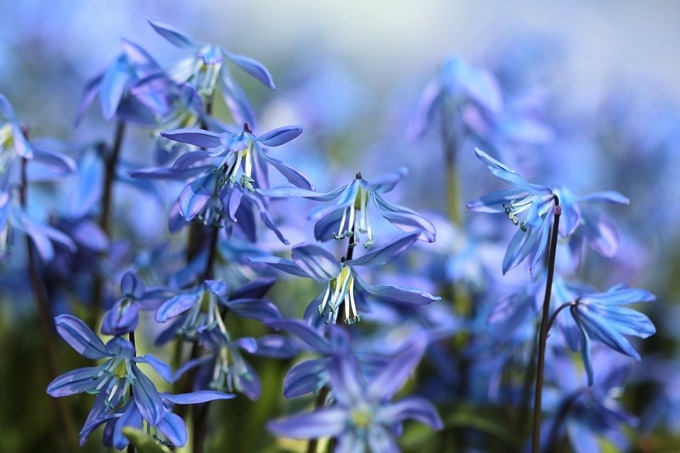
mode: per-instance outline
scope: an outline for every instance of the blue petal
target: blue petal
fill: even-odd
[[[84,392],[88,389],[94,389],[108,376],[102,375],[97,378],[94,377],[100,372],[101,367],[87,367],[70,371],[58,377],[51,382],[47,388],[47,393],[54,397],[70,396],[71,395]]]
[[[469,202],[465,205],[470,209],[476,212],[489,213],[505,213],[505,209],[502,204],[510,205],[511,201],[525,198],[528,194],[524,189],[507,189],[490,193],[474,201]]]
[[[352,266],[381,266],[399,257],[411,247],[417,240],[421,231],[416,231],[400,235],[387,244],[378,248],[372,250],[359,258],[346,261],[346,264]]]
[[[580,301],[584,303],[598,303],[616,305],[624,305],[644,302],[648,302],[656,300],[656,296],[645,289],[623,288],[615,287],[603,293],[585,295],[580,297]]]
[[[145,286],[142,280],[134,273],[128,270],[123,276],[121,280],[121,291],[124,296],[131,297],[135,299],[140,299],[144,296],[145,290]]]
[[[422,232],[421,238],[428,242],[434,242],[436,237],[436,231],[434,225],[429,221],[414,211],[407,208],[392,204],[387,201],[378,193],[374,193],[373,196],[374,201],[383,218],[384,218],[401,230],[407,232],[411,232],[415,231]]]
[[[626,205],[630,203],[629,199],[618,192],[614,191],[603,191],[594,193],[584,196],[580,197],[580,201],[586,203],[609,203],[624,204]]]
[[[356,179],[348,185],[338,189],[326,195],[334,194],[333,199],[338,196],[336,194],[342,194],[336,205],[330,206],[321,206],[314,209],[310,212],[309,217],[311,219],[318,219],[325,216],[336,209],[350,206],[356,202],[357,195],[361,185],[361,181]],[[305,197],[309,199],[315,199],[310,197]],[[320,199],[319,201],[324,201]]]
[[[107,351],[104,344],[84,322],[74,316],[68,315],[61,315],[55,318],[55,322],[58,333],[80,354],[90,359],[99,359],[112,356]]]
[[[586,330],[591,338],[601,342],[620,353],[628,355],[639,361],[640,357],[623,335],[631,335],[646,338],[655,333],[656,329],[647,316],[632,309],[606,305],[584,304],[579,303],[576,308],[579,321]]]
[[[368,434],[368,444],[372,453],[400,453],[401,450],[396,442],[387,430],[380,425],[374,423],[370,428]]]
[[[432,428],[438,430],[443,428],[443,423],[437,412],[436,408],[430,402],[423,398],[414,396],[404,398],[397,402],[380,408],[376,415],[382,420],[387,420],[398,423],[408,419],[415,420]]]
[[[287,126],[285,127],[278,128],[257,137],[257,140],[265,146],[274,147],[282,145],[291,141],[299,136],[303,131],[302,126]]]
[[[213,197],[215,190],[216,175],[210,174],[202,178],[199,178],[188,185],[184,188],[179,198],[180,204],[180,210],[184,218],[187,222],[191,221],[203,208],[209,200]]]
[[[201,43],[196,41],[173,26],[166,23],[155,21],[147,17],[147,20],[157,33],[179,48],[193,48],[201,46]]]
[[[227,285],[225,281],[206,280],[204,283],[207,288],[216,296],[225,296],[227,292]]]
[[[12,121],[16,121],[16,116],[10,103],[4,95],[0,94],[0,115],[4,116],[4,119]]]
[[[432,81],[425,88],[419,100],[415,116],[410,128],[412,136],[419,137],[426,132],[429,125],[432,121],[437,108],[441,104],[442,96],[441,84],[437,81]]]
[[[320,247],[312,244],[301,244],[294,247],[292,250],[291,256],[294,263],[311,278],[320,283],[324,283],[338,276],[342,270],[342,266],[334,256],[327,251]]]
[[[382,175],[370,181],[367,181],[363,188],[371,192],[387,193],[393,190],[396,185],[409,173],[407,168],[402,167],[393,172]]]
[[[324,381],[322,376],[326,371],[329,359],[325,358],[322,359],[308,360],[295,365],[288,373],[285,378],[283,394],[285,398],[294,398],[315,392],[321,387]]]
[[[618,235],[613,225],[607,219],[604,215],[585,208],[582,211],[582,216],[585,223],[582,229],[585,239],[589,246],[605,257],[613,257],[616,253],[618,246]]]
[[[390,302],[398,302],[419,305],[427,305],[442,298],[432,295],[424,291],[416,289],[404,287],[399,287],[391,285],[373,285],[369,284],[360,277],[357,272],[353,271],[352,274],[355,279],[357,284],[363,289],[372,295],[382,300]]]
[[[277,159],[273,158],[264,152],[261,152],[262,158],[268,163],[276,168],[291,184],[304,189],[314,190],[314,186],[311,180],[301,172],[293,167]]]
[[[513,170],[496,160],[492,158],[487,154],[476,148],[475,152],[478,158],[487,165],[492,174],[512,185],[529,193],[535,195],[551,195],[552,191],[546,187],[527,183],[522,177]]]
[[[162,420],[158,423],[157,427],[175,447],[182,447],[186,444],[188,437],[187,428],[182,418],[175,414],[170,412],[166,412]]]
[[[143,418],[152,425],[157,425],[163,418],[165,410],[157,390],[149,378],[144,375],[135,364],[131,364],[131,368],[136,381],[132,386],[132,390],[134,395],[134,400],[137,407]]]
[[[82,120],[86,111],[89,106],[93,101],[99,92],[103,78],[103,73],[95,78],[87,82],[84,92],[83,99],[80,104],[77,111],[74,121],[74,127],[78,126]]]
[[[418,337],[392,360],[369,382],[366,394],[367,401],[378,402],[390,399],[396,393],[418,364],[424,354],[427,343],[424,338]]]
[[[71,157],[56,151],[51,150],[43,146],[34,144],[33,146],[34,160],[46,166],[51,170],[59,173],[60,174],[66,174],[75,173],[77,170],[77,164]]]
[[[106,121],[110,120],[115,116],[127,84],[130,78],[130,69],[126,56],[122,53],[113,64],[108,67],[104,74],[99,94],[103,117]]]
[[[139,323],[139,308],[137,303],[130,303],[124,299],[119,299],[111,309],[107,311],[103,319],[100,331],[104,335],[122,335],[126,333],[134,331],[137,327]]]
[[[162,395],[163,398],[168,400],[175,404],[187,405],[204,403],[210,401],[232,399],[236,397],[236,395],[222,392],[205,390],[196,392],[181,394],[172,394],[166,393]]]
[[[315,201],[330,201],[338,197],[350,185],[346,185],[327,193],[322,193],[298,187],[281,187],[266,189],[257,189],[257,192],[269,198],[304,198]]]
[[[225,305],[229,307],[230,311],[237,316],[250,319],[255,319],[264,322],[281,318],[280,312],[276,306],[270,302],[258,298],[256,299],[239,299],[227,302]]]
[[[150,354],[143,356],[137,357],[132,360],[136,363],[145,363],[149,365],[167,382],[172,383],[173,381],[172,376],[173,372],[171,367],[161,360],[155,357]]]
[[[226,57],[244,71],[257,79],[266,86],[273,90],[276,88],[271,75],[265,66],[253,59],[245,56],[229,53]]]
[[[270,321],[266,323],[268,326],[278,330],[282,329],[297,336],[318,352],[325,355],[329,355],[334,351],[328,339],[323,336],[316,330],[304,322],[296,319],[281,319],[279,320]]]
[[[602,453],[599,437],[592,429],[588,422],[570,418],[570,419],[566,421],[567,432],[573,449],[575,453]]]
[[[226,102],[237,124],[248,124],[252,129],[256,129],[257,125],[257,121],[253,107],[243,89],[233,78],[226,67],[223,67],[220,72],[221,78],[221,87]]]
[[[560,233],[564,238],[575,232],[581,221],[581,208],[579,202],[579,197],[571,190],[565,187],[558,186],[555,189],[558,195],[562,209],[560,228]]]
[[[216,148],[222,146],[220,135],[214,132],[209,131],[196,128],[187,128],[183,129],[180,129],[168,131],[162,131],[160,135],[171,140],[196,146],[203,148]]]
[[[233,291],[229,296],[230,300],[234,300],[244,298],[262,298],[267,292],[276,282],[276,278],[270,277],[261,277],[255,279]]]
[[[121,46],[129,59],[133,64],[141,67],[146,71],[161,69],[157,62],[155,61],[147,51],[137,44],[127,39],[123,38],[121,40]]]
[[[314,236],[317,241],[324,242],[334,238],[334,234],[338,232],[340,226],[340,222],[344,213],[344,208],[339,208],[317,221],[314,227]]]
[[[268,430],[278,437],[300,439],[321,438],[319,437],[337,436],[345,430],[346,425],[349,421],[349,414],[339,406],[320,409],[313,412],[295,415],[284,420],[276,421],[272,421],[267,424]]]
[[[364,395],[366,387],[366,383],[358,362],[354,356],[347,354],[334,356],[329,363],[329,370],[331,386],[335,400],[343,406],[350,407],[364,400]]]
[[[21,128],[17,123],[13,123],[12,126],[13,132],[12,136],[16,153],[21,157],[28,159],[30,159],[34,157],[32,148],[25,136]]]
[[[194,368],[208,364],[215,358],[211,355],[207,355],[197,359],[193,359],[188,361],[177,370],[173,376],[173,382],[177,382],[183,374]],[[183,402],[178,404],[184,404]],[[169,398],[166,396],[167,399],[171,399]]]
[[[118,449],[121,450],[128,446],[130,442],[128,438],[122,433],[123,428],[127,426],[139,429],[143,428],[143,420],[141,415],[135,404],[127,404],[127,407],[123,413],[115,424],[113,435],[113,446]]]
[[[79,170],[75,186],[75,193],[71,194],[70,213],[73,218],[80,218],[90,213],[95,207],[101,199],[103,190],[104,164],[100,156],[96,153],[94,149],[90,149],[84,153],[79,163]]]
[[[186,293],[177,295],[166,302],[160,307],[156,313],[155,318],[156,322],[163,323],[192,308],[197,302],[200,296],[198,293],[193,292],[191,293]]]
[[[287,273],[293,275],[303,277],[308,277],[308,275],[302,270],[292,261],[274,256],[267,256],[263,257],[248,257],[248,260],[255,263],[264,263],[279,270]]]
[[[291,341],[284,337],[276,335],[266,335],[257,339],[257,346],[256,350],[253,354],[257,356],[281,359],[286,359],[294,357],[298,351],[296,346]]]
[[[583,325],[582,325],[578,316],[573,316],[580,330],[581,334],[581,351],[584,367],[586,371],[588,382],[588,386],[593,386],[594,377],[592,361],[592,357],[590,347],[590,340]],[[572,309],[572,315],[574,312]]]
[[[282,233],[277,227],[274,222],[267,208],[263,202],[257,194],[252,195],[248,195],[246,198],[250,203],[256,206],[260,214],[260,218],[267,228],[269,228],[278,238],[281,242],[287,245],[289,244],[289,241],[285,239]]]
[[[502,269],[504,275],[507,272],[518,265],[529,255],[540,235],[541,231],[542,230],[533,228],[526,232],[525,232],[520,229],[517,230],[506,251],[503,262]]]

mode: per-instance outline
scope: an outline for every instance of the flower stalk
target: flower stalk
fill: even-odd
[[[534,403],[534,409],[532,431],[532,453],[539,453],[540,447],[540,430],[542,399],[542,393],[544,377],[545,355],[548,333],[551,325],[549,321],[549,314],[552,286],[554,274],[556,250],[559,231],[559,222],[562,209],[557,195],[553,195],[555,204],[553,209],[554,215],[548,262],[548,271],[545,294],[542,310],[542,315],[539,333],[538,355],[537,359],[536,380]]]

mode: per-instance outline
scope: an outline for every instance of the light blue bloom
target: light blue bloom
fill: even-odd
[[[358,365],[351,355],[342,355],[334,357],[329,363],[330,384],[334,403],[309,413],[295,415],[283,420],[269,422],[268,429],[278,437],[309,439],[332,436],[338,440],[336,451],[345,452],[364,452],[366,443],[372,452],[399,452],[399,448],[393,436],[401,436],[403,420],[413,419],[434,429],[441,429],[443,424],[436,410],[429,401],[417,396],[408,396],[392,404],[391,400],[420,360],[425,349],[426,342],[422,341],[415,343],[401,353],[367,383]]]
[[[433,224],[417,213],[407,208],[392,204],[385,199],[382,194],[392,191],[402,178],[408,174],[408,170],[402,167],[397,171],[383,175],[371,181],[365,180],[359,172],[352,182],[328,193],[319,193],[299,187],[279,187],[266,190],[258,190],[258,193],[271,198],[294,198],[298,197],[325,202],[340,198],[336,204],[318,207],[311,211],[310,218],[317,220],[314,231],[315,238],[320,241],[326,241],[332,238],[339,240],[349,237],[353,239],[349,246],[357,246],[360,242],[360,235],[367,235],[363,246],[368,248],[377,240],[372,232],[369,214],[369,200],[373,203],[382,217],[405,232],[422,232],[421,239],[430,242],[434,242],[436,234]]]

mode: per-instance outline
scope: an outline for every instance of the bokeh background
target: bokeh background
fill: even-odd
[[[440,147],[435,133],[414,141],[406,132],[421,92],[446,57],[457,55],[495,72],[507,95],[537,89],[542,98],[542,116],[554,139],[521,149],[518,161],[535,159],[543,164],[524,166],[527,179],[542,183],[565,182],[582,193],[612,188],[631,198],[631,207],[614,211],[622,236],[622,250],[613,270],[596,282],[602,290],[617,280],[652,290],[660,300],[647,310],[660,332],[644,345],[645,355],[674,359],[680,315],[676,304],[680,288],[680,183],[680,3],[665,1],[594,1],[546,2],[523,1],[273,0],[147,1],[1,0],[0,5],[0,91],[10,99],[19,117],[30,125],[32,136],[51,136],[68,141],[75,150],[97,140],[108,140],[113,131],[95,110],[76,131],[72,124],[86,81],[100,72],[119,53],[121,36],[143,45],[165,67],[184,55],[153,32],[146,22],[146,16],[170,23],[193,36],[262,61],[271,71],[278,88],[272,93],[237,73],[262,118],[263,128],[302,123],[311,139],[285,152],[288,159],[313,178],[320,190],[331,189],[346,176],[369,167],[376,175],[404,164],[413,172],[399,195],[409,207],[436,215],[446,210]],[[3,287],[0,291],[0,452],[56,452],[59,425],[55,422],[45,383],[32,296],[13,289],[10,270],[3,269]],[[257,436],[266,420],[291,408],[281,403],[281,376],[288,364],[267,362],[258,365],[266,389],[258,407],[239,402],[238,417],[226,409],[216,442],[223,451],[275,451],[281,445]],[[139,225],[136,241],[159,244],[166,235],[164,205],[121,191],[114,216],[126,225]],[[637,436],[631,447],[636,451],[680,451],[680,416]],[[487,191],[475,183],[485,171],[469,152],[460,162],[464,200],[471,200]],[[123,158],[136,163],[147,163],[148,134],[136,131],[127,140]],[[640,416],[653,393],[643,385],[627,405]],[[289,290],[301,300],[281,311],[293,316],[315,288],[294,286]],[[63,371],[84,363],[62,344]],[[85,420],[85,395],[69,402],[79,420]],[[38,188],[31,197],[48,201],[54,194]],[[85,450],[98,452],[94,437]],[[666,394],[670,405],[680,403]]]

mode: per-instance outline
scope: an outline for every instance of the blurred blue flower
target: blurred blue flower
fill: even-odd
[[[443,424],[433,405],[423,398],[415,396],[406,397],[394,403],[390,401],[420,360],[427,344],[423,341],[415,343],[400,354],[367,383],[357,363],[351,356],[343,355],[334,357],[329,364],[330,381],[334,403],[309,413],[295,415],[283,420],[269,422],[268,429],[278,437],[309,439],[332,436],[338,440],[337,451],[352,452],[364,451],[366,443],[373,452],[396,452],[400,450],[393,436],[401,436],[403,420],[413,419],[434,429],[441,429]]]
[[[637,303],[653,301],[657,298],[646,290],[628,288],[622,285],[617,285],[602,293],[586,294],[576,299],[570,309],[573,317],[581,331],[580,346],[584,364],[587,372],[589,385],[593,385],[593,365],[590,348],[590,339],[598,341],[616,351],[634,358],[639,361],[639,355],[623,335],[629,335],[647,338],[656,332],[655,327],[646,315],[629,308],[624,308],[619,306]]]
[[[276,89],[273,80],[268,70],[260,63],[248,57],[231,53],[219,46],[197,41],[170,25],[147,19],[155,31],[177,47],[187,49],[196,49],[195,54],[182,60],[174,67],[166,71],[167,76],[177,84],[189,82],[193,85],[204,100],[211,99],[214,92],[219,84],[225,100],[236,122],[240,124],[248,124],[253,128],[257,128],[256,117],[253,108],[243,89],[232,76],[227,63],[230,61],[271,89]],[[153,75],[149,77],[156,80],[157,76]]]

